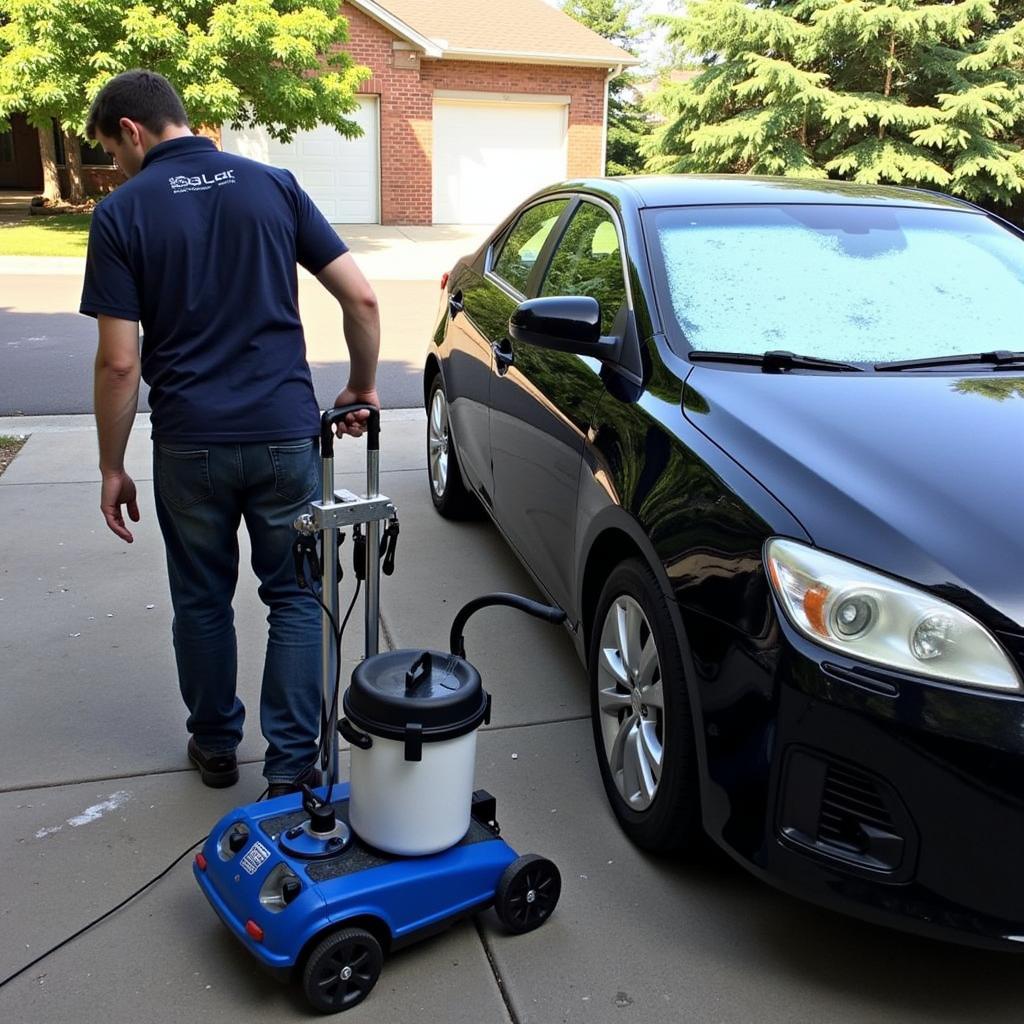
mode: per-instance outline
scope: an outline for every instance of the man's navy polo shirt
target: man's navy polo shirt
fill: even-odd
[[[119,187],[96,208],[91,224],[81,313],[142,321],[141,375],[149,385],[154,440],[173,442],[237,442],[305,438],[318,434],[319,413],[311,381],[297,302],[297,263],[315,274],[348,249],[288,171],[222,152],[207,138],[187,136],[160,143],[146,154],[140,173]]]

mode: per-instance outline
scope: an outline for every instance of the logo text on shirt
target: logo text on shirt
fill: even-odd
[[[204,174],[197,176],[173,176],[168,179],[172,192],[176,194],[183,192],[205,191],[216,185],[235,184],[234,170],[225,170],[210,177]]]

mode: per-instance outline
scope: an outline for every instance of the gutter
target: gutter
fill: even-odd
[[[620,63],[606,75],[604,82],[603,113],[601,149],[601,176],[607,176],[607,152],[609,105],[609,83],[624,71],[624,64]]]

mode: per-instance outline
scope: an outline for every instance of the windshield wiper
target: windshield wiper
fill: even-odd
[[[1024,363],[1024,352],[999,350],[996,351],[909,360],[884,362],[874,364],[874,368],[879,371],[913,369],[969,364],[984,364],[998,366],[1019,364]]]
[[[796,369],[806,369],[832,371],[863,371],[863,367],[847,362],[794,354],[788,351],[780,350],[767,351],[761,354],[702,350],[693,350],[686,355],[691,362],[715,362],[754,365],[759,365],[764,373],[776,373]]]

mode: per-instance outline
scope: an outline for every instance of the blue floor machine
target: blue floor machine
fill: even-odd
[[[323,725],[318,762],[327,785],[234,809],[215,825],[192,866],[198,883],[227,927],[261,963],[287,978],[297,978],[311,1007],[326,1014],[351,1009],[369,995],[380,974],[385,954],[491,906],[508,931],[522,934],[544,923],[556,907],[561,885],[558,869],[550,860],[533,854],[520,856],[500,837],[494,797],[473,788],[476,730],[490,720],[491,700],[476,669],[466,660],[462,634],[470,614],[492,605],[507,605],[557,624],[565,619],[563,611],[511,594],[486,594],[462,608],[451,627],[451,651],[399,650],[378,653],[380,571],[393,572],[398,525],[394,504],[379,493],[379,412],[363,405],[324,412],[321,426],[322,498],[297,520],[296,572],[303,584],[319,576],[323,619]],[[342,622],[339,629],[340,544],[348,527],[353,531],[355,576],[365,584],[366,657],[355,668],[338,717]],[[367,495],[334,489],[333,425],[350,411],[370,409],[367,427]],[[351,744],[350,782],[338,782],[338,732]]]

